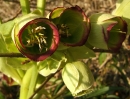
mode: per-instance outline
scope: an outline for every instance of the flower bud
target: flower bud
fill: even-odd
[[[89,43],[94,46],[98,48],[107,49],[109,49],[113,51],[117,51],[121,46],[123,41],[125,40],[127,32],[127,23],[120,17],[114,16],[110,14],[107,14],[99,13],[97,14],[92,14],[94,15],[90,16],[91,28],[90,34],[88,40]]]
[[[59,31],[60,36],[60,40],[64,45],[71,46],[80,46],[84,44],[85,44],[86,41],[88,37],[88,35],[90,31],[90,27],[89,20],[86,16],[82,9],[78,6],[74,6],[76,7],[65,8],[67,9],[63,8],[59,8],[55,9],[51,12],[49,17],[51,21],[52,20],[57,26]]]
[[[59,35],[57,27],[51,22],[47,19],[37,15],[31,14],[29,14],[20,19],[21,20],[17,22],[12,32],[12,37],[15,43],[15,44],[20,52],[25,56],[32,60],[37,61],[41,61],[45,59],[49,56],[54,53],[58,46],[59,40]]]
[[[79,96],[83,96],[81,95],[87,94],[93,91],[94,78],[91,72],[91,71],[87,65],[80,61],[78,61],[71,63],[67,63],[65,67],[63,68],[62,73],[62,77],[65,84],[72,94],[72,95],[77,97]]]

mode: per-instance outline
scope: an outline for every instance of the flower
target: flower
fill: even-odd
[[[59,31],[60,39],[60,40],[64,45],[71,46],[82,46],[86,41],[88,37],[88,35],[90,31],[90,27],[89,20],[86,16],[82,9],[78,6],[74,6],[76,7],[64,8],[60,7],[53,10],[50,14],[49,19],[54,22],[57,26]]]
[[[107,49],[114,51],[120,50],[119,49],[121,46],[123,41],[125,40],[127,32],[127,23],[120,17],[109,14],[101,13],[96,13],[98,14],[94,14],[90,16],[91,29],[90,34],[88,40],[89,43],[94,46],[98,48]]]
[[[94,78],[88,66],[82,62],[81,61],[78,61],[74,62],[65,64],[67,65],[63,68],[62,73],[62,77],[65,84],[72,94],[73,96],[77,97],[81,96],[85,94],[87,94],[93,91]]]
[[[25,56],[34,61],[41,61],[45,59],[55,52],[56,48],[57,49],[59,41],[59,35],[57,27],[51,22],[46,18],[44,18],[40,16],[32,14],[29,14],[19,20],[14,27],[13,31],[12,32],[12,37],[15,43],[15,44],[20,52]]]

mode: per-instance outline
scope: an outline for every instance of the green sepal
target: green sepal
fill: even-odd
[[[109,22],[104,24],[104,22],[102,22],[111,18],[112,18],[116,17],[110,14],[98,13],[96,14],[94,14],[90,16],[91,30],[88,38],[88,42],[91,43],[89,44],[98,48],[104,49],[108,49],[108,48],[105,36],[106,36],[106,27],[109,25],[110,25],[111,22],[112,22],[114,21],[111,21]],[[103,29],[104,27],[105,29],[105,30]],[[103,32],[104,30],[104,34]],[[115,20],[114,22],[115,23]]]
[[[48,18],[52,20],[52,22],[54,22],[56,24],[60,23],[59,22],[61,13],[66,9],[63,7],[57,7],[59,8],[55,8],[48,16],[50,17]]]
[[[93,51],[84,45],[85,46],[75,47],[71,47],[67,49],[68,52],[72,59],[75,61],[79,59],[86,59],[91,57],[95,57],[95,55],[94,51]]]
[[[48,75],[56,72],[61,66],[62,63],[63,65],[66,61],[67,60],[65,56],[62,52],[58,51],[56,51],[56,52],[45,60],[40,62],[38,62],[39,69],[39,73],[44,76],[48,76]]]
[[[128,34],[130,34],[130,15],[129,11],[130,7],[130,1],[128,0],[117,0],[116,7],[115,11],[114,9],[112,13],[112,14],[118,16],[122,17],[127,23],[128,25]]]
[[[77,62],[68,63],[66,64],[62,71],[62,77],[65,84],[72,94],[73,96],[77,97],[81,96],[85,94],[87,94],[93,91],[93,87],[94,79],[92,74],[91,71],[87,65],[80,61],[75,61]]]

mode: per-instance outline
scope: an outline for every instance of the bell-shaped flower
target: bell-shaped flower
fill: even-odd
[[[88,94],[93,91],[94,78],[90,69],[87,65],[80,61],[75,61],[77,62],[67,63],[66,66],[63,68],[62,73],[62,77],[65,84],[72,94],[73,96],[78,97],[83,95]]]
[[[72,46],[80,46],[84,44],[85,44],[86,41],[88,37],[88,35],[90,31],[90,27],[89,20],[82,9],[78,6],[74,6],[76,7],[65,8],[59,7],[53,10],[50,14],[49,19],[54,22],[57,26],[59,31],[60,37],[60,41],[61,41],[63,45]]]
[[[55,52],[56,48],[57,49],[59,41],[59,35],[57,27],[51,22],[47,19],[37,15],[33,14],[29,14],[19,19],[14,28],[12,32],[12,37],[15,44],[20,52],[25,56],[34,61],[41,61],[45,59]]]
[[[89,43],[94,46],[98,48],[107,49],[114,51],[117,51],[121,46],[123,41],[125,40],[127,32],[127,24],[121,17],[110,15],[112,14],[108,14],[98,13],[99,14],[94,14],[90,16],[91,29],[90,34],[88,40]]]

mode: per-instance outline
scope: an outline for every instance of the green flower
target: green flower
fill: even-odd
[[[15,44],[20,52],[25,56],[32,60],[37,61],[41,61],[45,59],[55,52],[56,48],[57,49],[59,41],[59,35],[57,27],[51,22],[47,19],[37,15],[33,14],[28,14],[30,15],[27,15],[18,20],[18,21],[14,27],[13,31],[12,32],[12,37],[15,43]]]
[[[107,14],[99,13],[97,14],[92,14],[94,15],[90,16],[91,28],[90,34],[88,40],[89,43],[94,46],[98,48],[107,49],[114,50],[112,51],[117,51],[121,46],[123,41],[125,40],[127,32],[127,23],[120,17],[114,16],[110,14]]]
[[[62,77],[65,84],[72,94],[72,95],[77,97],[79,96],[83,96],[81,95],[87,94],[93,91],[94,78],[88,66],[82,62],[80,61],[76,61],[78,62],[69,63],[68,62],[64,68],[63,67],[62,73]]]
[[[78,6],[74,6],[76,7],[64,8],[60,7],[53,10],[50,14],[49,19],[54,22],[57,26],[59,31],[60,36],[60,40],[64,45],[71,46],[80,46],[84,44],[85,44],[86,41],[88,37],[88,35],[90,31],[90,27],[89,20],[86,16],[82,9]]]

